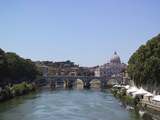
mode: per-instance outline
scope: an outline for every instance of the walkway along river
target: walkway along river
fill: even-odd
[[[47,86],[43,87],[39,90],[35,92],[27,94],[22,96],[16,97],[12,99],[0,104],[0,120],[152,120],[154,117],[154,120],[160,118],[157,114],[150,114],[149,115],[147,111],[142,111],[131,109],[127,106],[126,108],[121,107],[121,102],[120,104],[118,99],[117,99],[111,94],[105,89],[101,89],[98,85],[92,85],[90,89],[84,89],[82,85],[76,85],[71,88],[72,89],[66,88],[62,85],[57,85],[56,88],[52,88],[52,89]]]

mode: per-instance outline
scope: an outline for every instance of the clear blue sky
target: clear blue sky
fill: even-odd
[[[7,52],[15,52],[19,55],[24,58],[29,58],[35,61],[39,60],[42,61],[46,60],[53,61],[62,61],[69,60],[73,61],[77,64],[84,66],[90,66],[101,65],[109,61],[115,50],[122,60],[127,63],[131,55],[138,49],[140,45],[144,44],[150,39],[160,33],[160,0],[0,0],[0,48]]]

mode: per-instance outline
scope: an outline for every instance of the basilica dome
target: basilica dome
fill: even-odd
[[[111,56],[110,63],[111,65],[120,64],[121,63],[120,58],[117,54],[116,51],[112,57]]]

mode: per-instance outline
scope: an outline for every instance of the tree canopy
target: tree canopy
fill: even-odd
[[[72,67],[76,67],[80,66],[73,63],[75,62],[72,62],[69,60],[65,61],[58,62],[48,61],[42,61],[43,64],[49,66],[53,68],[57,68],[58,70],[59,67],[64,68]]]
[[[1,76],[0,82],[2,78],[3,79],[6,78],[7,74],[6,76],[6,73],[8,69],[8,64],[6,59],[6,55],[4,51],[1,49],[0,50],[0,78]]]
[[[22,82],[22,78],[25,78],[25,80],[33,81],[31,80],[35,79],[36,75],[40,75],[41,73],[41,72],[36,66],[34,62],[29,59],[26,59],[22,58],[15,53],[9,52],[5,53],[1,48],[0,51],[0,81],[1,83],[5,83],[8,84],[8,82],[13,83],[18,83]],[[7,78],[7,82],[6,80]]]
[[[138,50],[130,57],[128,64],[129,64],[128,69],[129,74],[132,80],[133,79],[137,85],[144,85],[149,84],[160,85],[160,33],[159,35],[155,37],[148,41],[147,41],[146,45],[144,45],[140,46]]]

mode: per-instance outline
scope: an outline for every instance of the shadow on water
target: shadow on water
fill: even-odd
[[[24,104],[26,100],[33,100],[37,98],[36,93],[37,92],[32,92],[21,96],[17,96],[12,99],[6,101],[2,103],[0,103],[0,113],[3,112],[4,112],[15,107],[19,106],[20,104]]]

